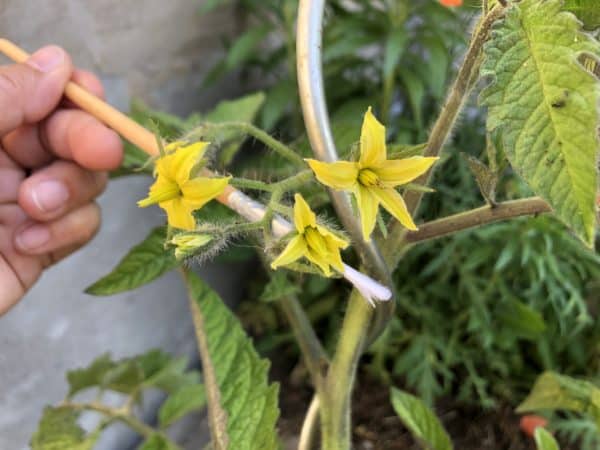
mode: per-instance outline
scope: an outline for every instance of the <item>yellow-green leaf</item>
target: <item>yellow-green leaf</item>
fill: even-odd
[[[279,414],[277,405],[278,395],[278,384],[268,384],[268,361],[261,359],[236,318],[223,303],[221,299],[197,276],[188,272],[186,276],[190,297],[190,302],[203,370],[203,378],[205,383],[213,450],[275,450],[279,448],[276,431],[276,424]]]
[[[570,226],[589,247],[593,244],[596,223],[595,196],[598,184],[598,105],[600,93],[598,80],[580,65],[577,58],[583,53],[600,54],[600,43],[582,31],[580,22],[571,13],[562,11],[562,0],[523,0],[510,6],[503,21],[494,29],[491,40],[485,45],[485,58],[481,74],[493,80],[482,94],[482,102],[489,107],[487,129],[491,132],[499,131],[507,155],[513,167],[528,183],[534,191],[550,203],[561,220]]]

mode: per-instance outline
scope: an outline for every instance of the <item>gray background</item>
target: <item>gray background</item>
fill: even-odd
[[[114,181],[100,200],[104,215],[103,227],[91,245],[50,270],[20,304],[0,320],[0,450],[24,450],[45,405],[59,402],[66,394],[65,371],[87,364],[96,356],[108,350],[118,357],[137,354],[155,346],[177,354],[195,354],[193,331],[182,286],[174,273],[135,292],[109,298],[94,298],[81,293],[84,288],[111,269],[132,244],[141,240],[152,227],[163,222],[163,216],[159,208],[137,209],[134,203],[144,196],[149,184],[149,179],[136,177]],[[219,36],[238,28],[232,10],[223,9],[202,18],[198,13],[202,0],[92,0],[0,0],[0,35],[14,41],[30,51],[49,43],[61,45],[70,52],[77,66],[95,71],[105,82],[110,102],[125,110],[133,96],[165,111],[182,114],[211,105],[220,97],[234,97],[239,89],[234,79],[227,82],[227,88],[202,91],[199,87],[203,76],[216,59],[221,48]],[[235,299],[233,276],[240,276],[243,270],[210,266],[201,270],[207,280],[231,302]],[[127,449],[133,439],[121,429],[116,429],[104,438],[101,449]],[[187,434],[188,430],[202,428],[201,417],[196,416],[179,426],[178,435]],[[193,446],[197,448],[201,433],[196,432],[193,439],[199,439]]]

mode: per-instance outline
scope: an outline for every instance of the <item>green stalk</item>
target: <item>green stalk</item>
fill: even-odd
[[[325,383],[324,391],[321,397],[322,450],[350,450],[351,436],[351,396],[359,360],[367,340],[370,322],[375,310],[367,304],[357,291],[352,291],[336,350]]]
[[[206,124],[206,127],[216,129],[236,130],[249,135],[258,140],[284,158],[297,165],[300,167],[305,167],[306,165],[302,157],[289,147],[271,136],[263,130],[249,123],[243,122],[223,122],[221,123],[212,123]]]

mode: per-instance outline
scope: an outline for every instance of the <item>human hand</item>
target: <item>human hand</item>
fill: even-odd
[[[39,278],[43,270],[78,249],[94,236],[100,225],[100,210],[94,199],[101,194],[107,183],[106,170],[118,167],[122,157],[122,144],[117,134],[83,111],[76,109],[61,97],[68,80],[73,80],[98,96],[104,96],[101,82],[91,73],[74,69],[68,55],[60,48],[52,46],[39,50],[24,64],[0,66],[0,315],[15,305]]]

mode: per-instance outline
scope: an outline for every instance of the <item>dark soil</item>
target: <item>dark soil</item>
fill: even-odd
[[[519,416],[514,413],[511,407],[505,405],[489,411],[472,406],[458,404],[450,399],[443,399],[436,404],[436,412],[452,439],[456,450],[535,450],[533,439],[525,435],[519,428]],[[389,388],[363,374],[359,378],[354,395],[353,408],[353,432],[354,450],[422,450],[395,414],[389,400]],[[287,379],[281,382],[281,401],[282,415],[279,425],[281,433],[290,443],[290,449],[295,448],[292,443],[294,437],[298,435],[302,425],[304,415],[312,396],[312,389],[304,384],[291,382]],[[561,450],[578,450],[573,446],[561,445]]]

